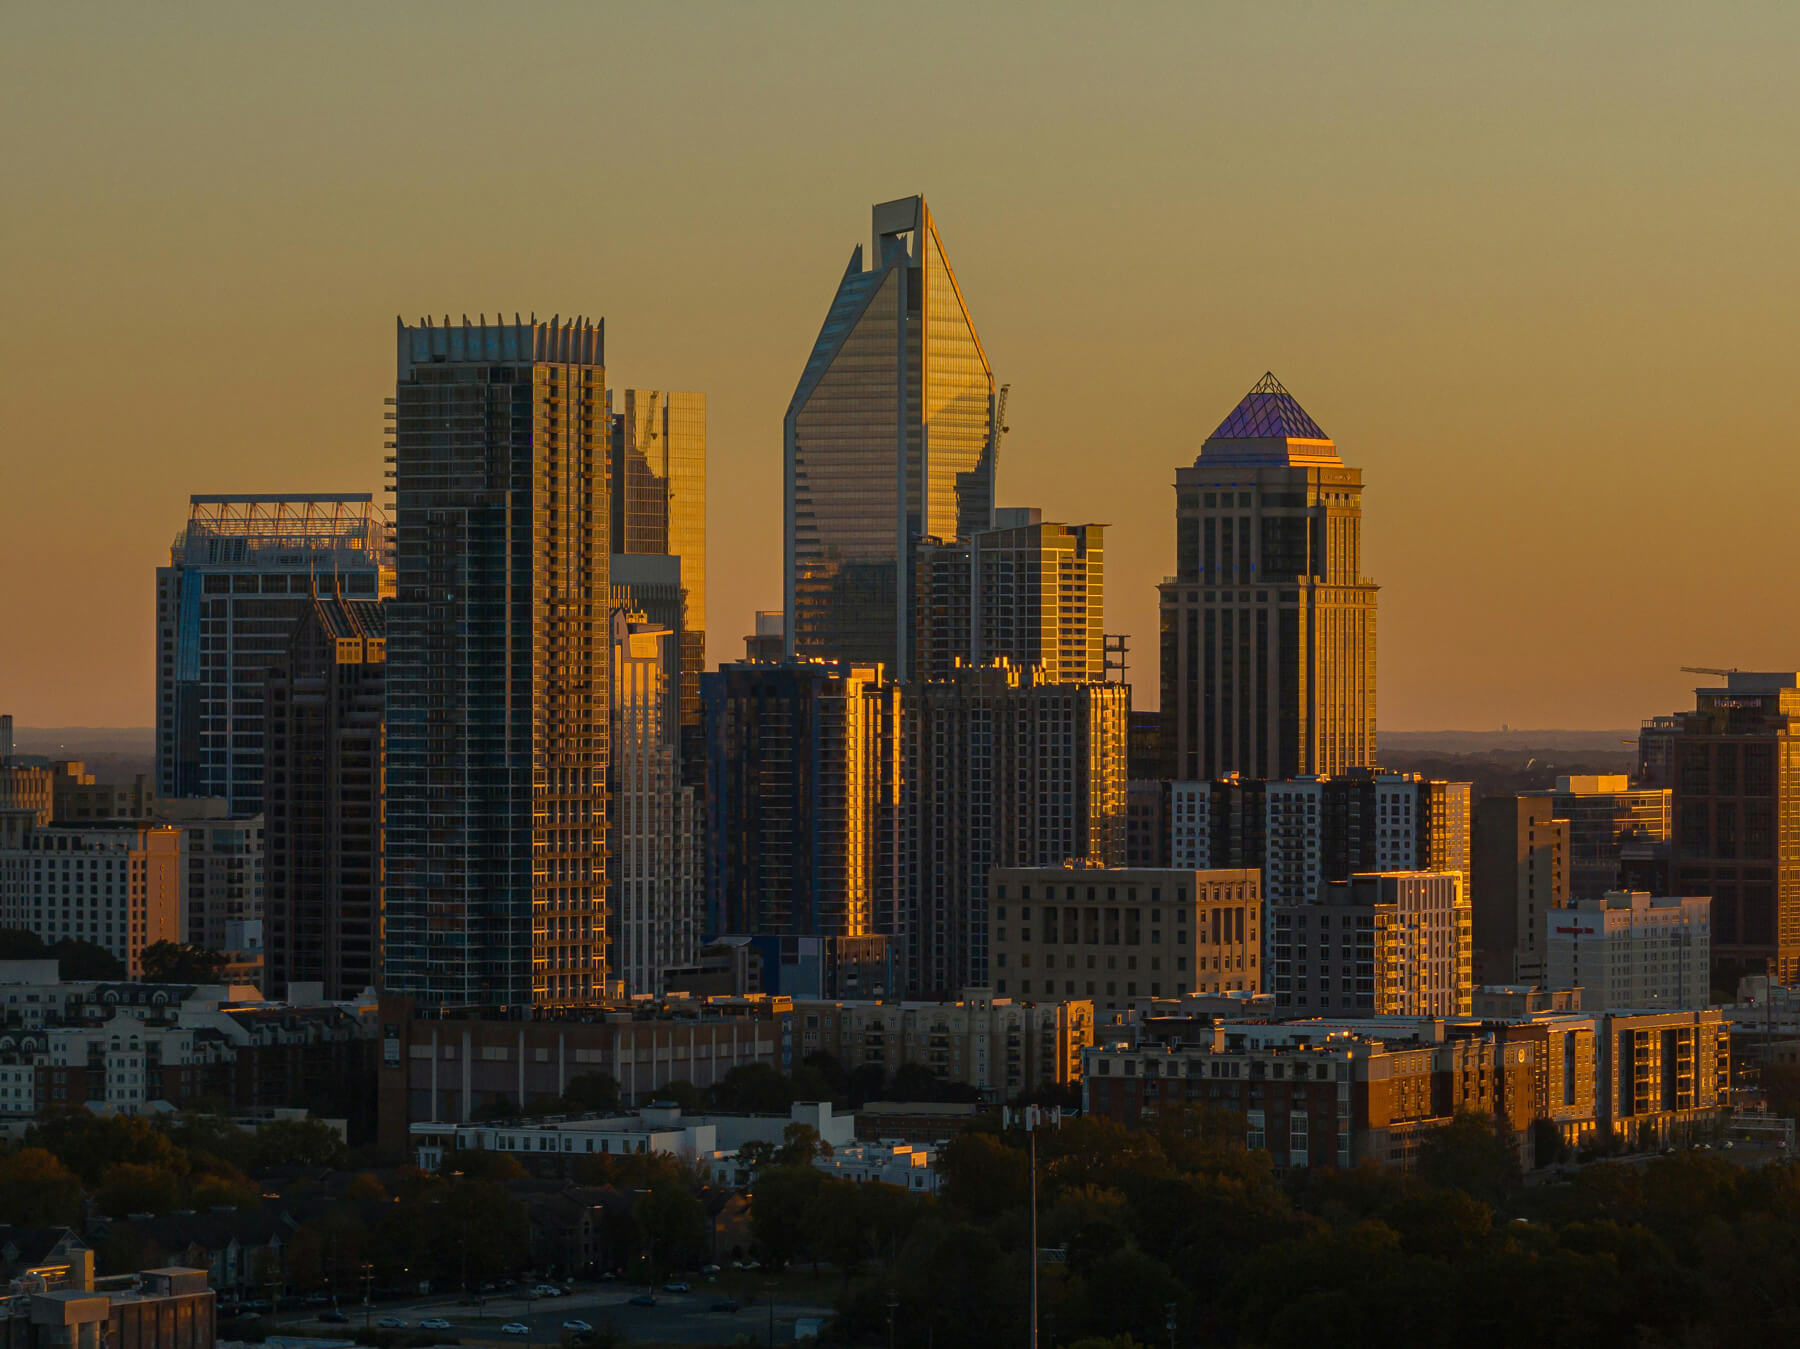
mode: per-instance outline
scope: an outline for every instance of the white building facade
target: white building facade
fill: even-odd
[[[1566,907],[1549,909],[1542,916],[1545,937],[1546,981],[1550,988],[1582,988],[1583,1009],[1699,1009],[1710,1005],[1710,897],[1657,897],[1644,892],[1610,892],[1602,898],[1576,901]]]

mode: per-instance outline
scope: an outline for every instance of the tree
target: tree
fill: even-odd
[[[354,1176],[347,1185],[344,1192],[345,1199],[354,1202],[388,1202],[391,1197],[377,1176],[367,1171]]]
[[[514,1157],[509,1154],[481,1149],[457,1149],[446,1154],[440,1168],[440,1175],[452,1176],[459,1172],[466,1180],[497,1182],[520,1179],[527,1175],[524,1166]]]
[[[1029,1198],[1029,1163],[1025,1152],[988,1133],[964,1131],[940,1151],[937,1169],[945,1201],[970,1215],[989,1219],[1010,1209],[1024,1208]]]
[[[441,1205],[435,1209],[433,1253],[440,1277],[451,1283],[474,1283],[512,1275],[524,1267],[529,1257],[529,1223],[525,1207],[494,1182],[466,1177],[449,1185]]]
[[[684,1114],[697,1114],[703,1112],[705,1104],[702,1092],[688,1079],[676,1079],[667,1083],[656,1091],[655,1096],[656,1101],[673,1103],[681,1109]]]
[[[1496,1206],[1502,1205],[1520,1182],[1517,1153],[1509,1137],[1503,1136],[1496,1118],[1475,1112],[1459,1112],[1449,1123],[1427,1133],[1419,1148],[1417,1173],[1428,1184],[1458,1189]]]
[[[42,1148],[28,1147],[0,1160],[0,1212],[10,1224],[25,1227],[76,1224],[81,1218],[82,1185],[79,1178],[52,1153]]]
[[[700,1262],[707,1253],[708,1223],[704,1205],[685,1185],[664,1182],[641,1192],[633,1204],[632,1217],[640,1249],[649,1259],[652,1274],[657,1279]]]
[[[122,981],[128,976],[125,964],[103,947],[93,942],[72,938],[66,938],[50,945],[45,952],[46,956],[58,960],[61,977],[66,980]]]
[[[107,1169],[94,1196],[102,1211],[114,1219],[136,1213],[164,1214],[179,1206],[180,1182],[174,1171],[168,1167],[133,1163],[121,1163]]]
[[[808,1222],[810,1205],[815,1194],[827,1182],[824,1173],[809,1165],[770,1167],[759,1175],[750,1194],[752,1233],[768,1264],[779,1268],[807,1254],[812,1247],[813,1230]]]
[[[783,1145],[774,1153],[777,1164],[785,1166],[809,1165],[820,1156],[832,1156],[832,1146],[822,1138],[813,1126],[796,1121],[788,1124],[783,1131]]]
[[[206,984],[218,982],[227,961],[222,953],[194,945],[163,940],[145,947],[138,958],[144,981],[180,984]]]
[[[254,1136],[253,1150],[254,1168],[261,1170],[284,1166],[333,1167],[339,1164],[344,1154],[344,1141],[331,1126],[317,1119],[277,1120],[258,1126]]]
[[[227,1206],[242,1208],[252,1208],[260,1203],[261,1195],[260,1189],[245,1177],[212,1172],[195,1178],[189,1188],[188,1207],[199,1209]]]
[[[36,933],[26,929],[5,927],[0,929],[0,960],[30,960],[47,958],[43,941]]]
[[[786,1114],[796,1097],[791,1082],[772,1066],[762,1063],[748,1063],[733,1068],[711,1089],[714,1103],[722,1110],[766,1114]]]
[[[51,1151],[89,1186],[97,1185],[108,1168],[121,1162],[163,1167],[182,1175],[187,1169],[187,1159],[164,1132],[144,1116],[120,1115],[101,1116],[80,1108],[57,1112],[27,1131],[26,1143]]]
[[[566,1085],[561,1100],[563,1107],[571,1113],[608,1112],[616,1110],[619,1106],[621,1095],[620,1083],[612,1075],[603,1071],[596,1071],[573,1076]]]

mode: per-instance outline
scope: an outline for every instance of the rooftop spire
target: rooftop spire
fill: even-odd
[[[1271,372],[1266,372],[1218,427],[1209,439],[1231,439],[1272,438],[1327,441],[1331,439],[1306,412]]]

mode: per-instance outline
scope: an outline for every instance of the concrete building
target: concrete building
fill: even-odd
[[[78,761],[66,761],[53,765],[53,819],[55,823],[71,825],[96,822],[151,818],[157,813],[158,799],[148,777],[139,773],[129,785],[100,782]]]
[[[265,817],[260,813],[245,818],[226,815],[227,802],[215,798],[177,799],[158,799],[153,822],[179,828],[183,837],[181,872],[183,941],[212,950],[231,951],[234,925],[261,922],[264,917]]]
[[[266,992],[284,998],[294,984],[316,984],[325,999],[346,1000],[380,985],[384,934],[386,606],[382,600],[352,600],[336,595],[319,597],[297,625],[284,660],[270,671],[265,691],[267,739],[263,846]]]
[[[1021,997],[1080,997],[1092,1000],[1097,1012],[1110,1020],[1121,1018],[1137,999],[1200,992],[1254,991],[1263,987],[1260,960],[1264,911],[1258,872],[1239,868],[1208,871],[1074,867],[997,868],[992,876],[992,981],[995,993]]]
[[[1773,973],[1779,983],[1800,982],[1800,854],[1788,843],[1800,821],[1800,677],[1793,673],[1732,672],[1723,687],[1696,689],[1696,710],[1679,715],[1679,729],[1671,735],[1673,762],[1673,892],[1686,895],[1711,895],[1714,984],[1728,991],[1743,974]]]
[[[1298,1015],[1402,1016],[1411,1017],[1466,1015],[1470,1012],[1472,992],[1470,915],[1460,876],[1453,873],[1396,872],[1361,875],[1330,884],[1316,902],[1269,906],[1272,984],[1277,1007]]]
[[[1004,508],[996,512],[996,528],[975,531],[966,541],[922,543],[918,549],[914,680],[937,680],[949,677],[959,663],[979,665],[1003,658],[1017,665],[1037,666],[1050,683],[1100,683],[1105,681],[1103,526],[1044,523],[1037,508]]]
[[[393,592],[388,523],[368,493],[283,495],[193,495],[188,520],[170,548],[170,564],[157,570],[156,626],[158,651],[156,791],[162,797],[212,797],[225,799],[229,816],[248,816],[260,811],[263,770],[263,683],[267,668],[284,656],[294,623],[310,605],[318,578],[327,576],[349,598],[374,599]]]
[[[987,1101],[1004,1101],[1046,1088],[1070,1086],[1079,1076],[1081,1050],[1094,1040],[1094,1004],[1090,999],[1066,998],[1033,1002],[1009,997],[971,998],[956,1002],[875,1001],[795,1001],[796,1060],[815,1053],[827,1053],[851,1070],[876,1067],[889,1080],[907,1065],[923,1066],[941,1081],[972,1087]]]
[[[1523,795],[1549,799],[1552,817],[1569,821],[1568,888],[1571,899],[1599,898],[1624,886],[1624,856],[1629,847],[1641,861],[1647,848],[1667,849],[1671,836],[1672,790],[1668,786],[1633,788],[1625,775],[1559,776],[1555,788]]]
[[[1039,667],[999,660],[990,665],[955,667],[943,680],[909,685],[905,694],[905,775],[912,892],[907,988],[916,996],[949,997],[988,985],[989,877],[994,868],[1059,865],[1072,860],[1096,866],[1121,866],[1125,860],[1126,745],[1129,690],[1121,684],[1051,682]]]
[[[1475,810],[1474,827],[1472,908],[1474,979],[1482,984],[1538,984],[1544,981],[1543,915],[1566,905],[1569,897],[1569,822],[1554,815],[1552,803],[1543,796],[1486,797]]]
[[[612,749],[608,853],[613,919],[609,964],[629,994],[663,992],[665,970],[691,964],[696,958],[704,921],[704,891],[700,847],[703,825],[702,806],[697,789],[681,784],[677,686],[670,678],[671,658],[676,655],[677,634],[626,606],[612,610]]]
[[[1640,892],[1614,892],[1597,899],[1583,899],[1541,914],[1546,983],[1552,988],[1581,988],[1583,1007],[1592,1010],[1648,1009],[1657,1008],[1698,1009],[1710,1003],[1710,899],[1703,897],[1656,897]]]
[[[707,925],[711,935],[881,937],[903,952],[907,929],[902,886],[902,735],[900,690],[884,680],[881,666],[800,662],[789,664],[730,664],[702,678],[707,740]]]
[[[1376,585],[1361,573],[1361,472],[1345,465],[1329,437],[1270,373],[1258,382],[1206,441],[1192,466],[1177,471],[1177,573],[1160,585],[1163,778],[1207,781],[1236,773],[1259,780],[1335,774],[1376,763]]]
[[[487,323],[398,325],[393,444],[397,591],[388,612],[386,936],[384,986],[430,1005],[521,1009],[585,1005],[606,994],[608,698],[609,512],[604,507],[612,445],[600,321]]]
[[[29,930],[47,944],[74,938],[103,947],[137,977],[143,948],[158,941],[184,941],[183,834],[175,827],[132,822],[76,828],[31,828],[17,815],[0,821],[0,926]]]
[[[781,611],[756,610],[754,617],[755,631],[745,637],[745,660],[749,662],[761,662],[776,663],[782,659],[783,643],[783,616]]]
[[[82,1248],[71,1253],[67,1266],[54,1278],[28,1277],[13,1284],[10,1293],[0,1294],[0,1348],[17,1349],[215,1349],[217,1342],[216,1294],[209,1285],[207,1270],[175,1266],[147,1269],[131,1275],[95,1278],[95,1252]]]
[[[998,434],[995,381],[924,197],[914,196],[877,204],[872,210],[872,242],[868,268],[860,245],[853,250],[784,417],[784,571],[787,656],[881,664],[902,683],[912,675],[914,549],[924,540],[962,541],[993,524]]]

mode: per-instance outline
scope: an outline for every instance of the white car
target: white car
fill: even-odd
[[[592,1325],[584,1320],[576,1319],[563,1321],[561,1328],[566,1331],[585,1333],[591,1333],[593,1329]]]
[[[446,1319],[435,1317],[420,1320],[419,1329],[434,1330],[447,1330],[452,1328],[452,1323]]]
[[[516,1336],[529,1336],[531,1330],[527,1324],[515,1321],[504,1324],[501,1328],[501,1333]]]
[[[408,1322],[403,1318],[388,1316],[379,1319],[376,1323],[380,1328],[404,1328],[408,1326]]]

